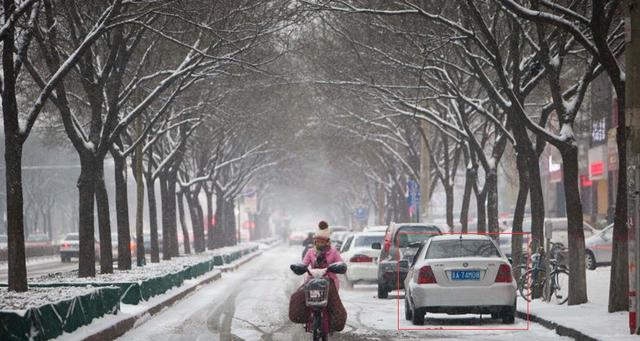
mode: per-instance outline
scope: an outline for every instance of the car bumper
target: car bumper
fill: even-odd
[[[367,281],[373,281],[377,280],[377,265],[372,263],[365,264],[359,263],[347,263],[347,278],[351,281],[360,281],[358,280]]]
[[[67,257],[71,258],[71,257],[75,258],[79,257],[79,251],[77,250],[61,250],[60,253],[61,256]]]
[[[438,308],[434,310],[447,310],[449,307],[451,311],[462,310],[469,307],[478,308],[514,306],[516,298],[516,287],[514,283],[499,283],[493,284],[487,287],[442,287],[435,284],[429,284],[419,285],[411,282],[410,293],[412,302],[415,307],[422,308]]]

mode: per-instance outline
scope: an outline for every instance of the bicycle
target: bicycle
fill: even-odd
[[[547,278],[547,271],[542,264],[544,264],[542,256],[539,251],[531,256],[531,268],[527,269],[519,278],[518,284],[520,295],[529,302],[533,292],[539,292],[544,290],[546,280],[548,280],[549,299],[555,299],[556,303],[560,305],[566,303],[568,299],[569,271],[565,265],[560,264],[559,259],[561,254],[565,249],[561,243],[555,243],[551,242],[551,253],[554,257],[549,259],[549,264],[552,270]]]

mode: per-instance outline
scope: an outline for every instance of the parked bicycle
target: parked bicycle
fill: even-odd
[[[525,300],[530,301],[533,293],[539,292],[543,292],[546,280],[548,283],[548,296],[550,300],[554,300],[558,304],[563,304],[568,301],[569,278],[569,271],[567,267],[560,262],[561,256],[566,249],[563,244],[550,242],[551,248],[550,253],[552,256],[548,259],[551,270],[547,278],[547,270],[544,266],[544,260],[541,253],[537,252],[531,256],[530,269],[525,267],[526,271],[519,277],[518,285],[520,294]]]

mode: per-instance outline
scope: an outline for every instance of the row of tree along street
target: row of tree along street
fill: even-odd
[[[2,109],[4,118],[10,290],[27,290],[24,254],[24,213],[22,187],[22,148],[34,127],[44,120],[59,122],[80,160],[81,170],[77,184],[80,243],[80,276],[95,276],[94,215],[97,211],[101,272],[112,272],[108,190],[115,190],[119,269],[130,268],[129,226],[135,224],[139,266],[144,260],[142,211],[148,210],[152,262],[160,261],[158,230],[162,230],[163,260],[179,254],[178,229],[182,231],[185,253],[235,243],[234,200],[250,181],[264,193],[282,185],[314,188],[314,196],[332,201],[346,218],[362,203],[372,202],[380,223],[413,219],[406,200],[408,179],[421,184],[423,204],[439,184],[446,196],[446,223],[454,228],[455,177],[463,170],[464,186],[459,220],[462,232],[469,231],[471,204],[475,200],[478,232],[498,232],[498,171],[507,149],[515,150],[518,194],[513,215],[513,233],[521,232],[528,202],[531,210],[533,244],[542,245],[545,210],[540,167],[542,153],[548,145],[560,152],[569,232],[570,304],[586,303],[583,216],[578,180],[578,155],[576,125],[581,119],[595,77],[608,77],[617,100],[618,126],[625,127],[624,26],[622,1],[472,0],[355,0],[123,1],[4,0],[0,33],[2,45]],[[609,311],[628,309],[625,129],[617,129],[619,159]],[[126,174],[130,167],[137,186],[135,223],[129,222]],[[115,189],[106,188],[103,161],[109,156],[115,163]],[[513,260],[521,260],[521,236],[513,235]],[[259,210],[258,222],[268,220],[268,210]],[[331,187],[314,179],[332,179]],[[143,208],[145,193],[149,207]]]
[[[618,126],[625,127],[624,32],[623,1],[470,0],[330,1],[304,0],[308,10],[315,14],[318,24],[314,43],[321,52],[308,56],[314,84],[330,98],[329,123],[345,134],[358,137],[362,142],[353,142],[360,152],[351,159],[354,166],[366,175],[365,192],[376,207],[387,207],[386,220],[406,220],[406,178],[429,185],[428,194],[438,182],[442,185],[447,199],[447,224],[453,229],[454,178],[460,166],[464,169],[465,183],[460,222],[463,233],[468,230],[470,196],[475,195],[477,207],[477,232],[498,232],[498,169],[507,145],[515,150],[519,189],[513,222],[513,233],[521,232],[526,206],[530,201],[533,245],[542,245],[545,210],[540,171],[540,155],[548,144],[557,149],[562,157],[564,193],[569,230],[569,266],[571,270],[569,304],[587,303],[583,217],[578,179],[578,151],[574,129],[593,80],[600,75],[608,76],[617,100]],[[617,189],[609,311],[628,310],[626,158],[625,129],[618,129],[619,172]],[[519,260],[522,252],[521,235],[513,235],[513,260]]]
[[[101,273],[113,273],[111,226],[107,188],[104,181],[104,159],[111,156],[115,165],[116,222],[119,269],[131,269],[132,256],[129,249],[130,225],[135,224],[138,266],[145,263],[142,216],[145,190],[147,195],[150,237],[150,262],[156,262],[170,258],[179,255],[178,224],[182,230],[185,253],[236,244],[235,199],[246,184],[263,176],[283,155],[261,131],[271,116],[261,114],[254,101],[246,101],[242,95],[249,83],[258,86],[268,72],[263,67],[283,53],[283,40],[302,14],[291,1],[184,1],[156,0],[140,2],[119,0],[99,1],[4,0],[0,15],[0,36],[2,47],[2,111],[4,126],[6,172],[9,290],[27,291],[24,238],[24,216],[34,214],[23,210],[22,149],[34,127],[46,120],[57,122],[77,153],[81,165],[77,185],[79,233],[80,237],[79,276],[84,277],[96,276],[96,261],[94,215],[96,211]],[[137,186],[135,222],[129,222],[126,172],[133,172]],[[192,223],[193,246],[185,222],[187,213]],[[206,209],[198,198],[206,193]],[[162,232],[162,249],[157,236],[160,228]],[[160,187],[160,198],[156,198],[156,186]]]

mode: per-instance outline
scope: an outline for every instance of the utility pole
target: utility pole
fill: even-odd
[[[640,334],[640,315],[638,315],[638,293],[640,293],[640,274],[637,269],[640,262],[640,234],[638,230],[640,221],[640,0],[627,0],[628,10],[625,26],[626,42],[625,58],[626,66],[626,103],[627,127],[627,148],[629,195],[629,231],[630,235],[629,242],[629,296],[630,300],[629,319],[630,333],[635,334]]]

